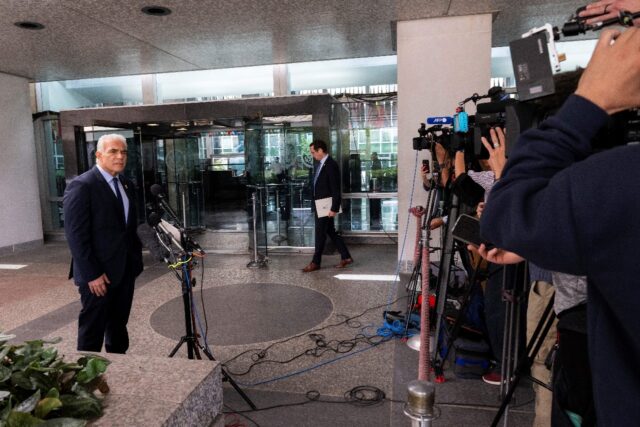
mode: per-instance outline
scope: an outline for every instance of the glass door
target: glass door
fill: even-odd
[[[340,216],[342,230],[356,232],[377,232],[384,233],[397,231],[398,218],[397,201],[397,154],[398,146],[397,123],[397,103],[393,99],[383,101],[360,101],[335,103],[333,107],[332,122],[332,145],[338,148],[337,158],[341,159],[342,173],[344,215]]]
[[[265,165],[263,131],[262,120],[256,120],[254,121],[245,121],[244,134],[244,147],[246,167],[245,171],[247,193],[247,210],[249,218],[249,246],[253,250],[257,247],[257,252],[264,257],[268,257],[267,226],[268,194],[265,179]]]
[[[265,216],[267,223],[267,242],[270,248],[314,247],[314,223],[311,211],[310,174],[312,159],[309,154],[309,145],[312,141],[313,133],[310,126],[311,116],[294,116],[290,117],[265,118],[263,134],[266,199]]]
[[[199,156],[199,140],[195,137],[156,139],[156,158],[159,174],[159,182],[166,188],[168,202],[175,211],[186,229],[196,229],[203,228],[202,220],[204,208],[201,162]]]
[[[44,196],[42,209],[43,215],[43,225],[45,233],[60,231],[64,226],[64,218],[62,206],[63,197],[66,186],[64,167],[64,159],[63,155],[58,116],[53,114],[38,118],[34,121],[34,125],[40,127],[36,132],[36,138],[41,138],[41,143],[37,145],[39,160],[43,173],[44,185],[42,189]]]

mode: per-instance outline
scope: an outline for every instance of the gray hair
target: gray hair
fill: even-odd
[[[121,142],[127,147],[127,142],[125,137],[120,134],[118,134],[112,133],[114,134],[110,134],[102,135],[98,140],[96,146],[96,151],[98,151],[103,152],[104,146],[105,143],[109,140],[117,140]]]

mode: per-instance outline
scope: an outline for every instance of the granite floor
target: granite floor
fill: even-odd
[[[400,281],[340,280],[336,275],[371,274],[392,275],[396,273],[396,245],[352,245],[351,250],[355,263],[346,270],[337,270],[332,267],[338,260],[337,255],[325,256],[322,270],[304,275],[300,270],[309,260],[309,254],[271,255],[266,269],[248,269],[249,254],[242,253],[242,244],[229,253],[209,253],[195,272],[194,302],[198,313],[197,320],[205,330],[214,357],[225,364],[226,371],[258,407],[258,411],[244,412],[249,408],[235,390],[226,383],[224,393],[227,426],[407,426],[411,424],[402,411],[408,382],[417,377],[418,354],[396,339],[382,340],[374,336],[383,322],[382,312],[388,309],[404,309],[404,276]],[[69,256],[65,242],[55,242],[31,251],[0,257],[0,264],[18,264],[26,266],[16,270],[0,269],[0,330],[16,334],[18,340],[62,336],[61,348],[72,352],[75,346],[79,302],[76,289],[67,279]],[[184,327],[184,315],[180,283],[165,265],[151,260],[146,254],[146,270],[138,280],[130,322],[131,355],[168,355],[176,345]],[[439,417],[433,425],[446,426],[489,426],[498,406],[498,387],[487,385],[478,380],[463,380],[446,371],[447,381],[436,388]],[[507,426],[529,426],[533,419],[532,393],[528,382],[516,392],[515,406],[509,413]],[[387,399],[376,405],[356,405],[346,402],[344,398],[363,385],[383,392]],[[175,357],[187,357],[186,346],[181,346]],[[232,239],[230,235],[213,235],[214,239]]]

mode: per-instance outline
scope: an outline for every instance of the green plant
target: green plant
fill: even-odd
[[[45,348],[44,343],[53,344],[60,341],[46,341],[40,340],[28,341],[23,344],[11,344],[7,343],[15,336],[0,334],[0,427],[29,427],[34,426],[57,427],[67,426],[72,427],[85,425],[87,420],[102,416],[102,402],[92,393],[96,388],[105,393],[109,391],[102,375],[106,370],[109,361],[99,356],[83,356],[75,362],[65,362],[54,347]]]

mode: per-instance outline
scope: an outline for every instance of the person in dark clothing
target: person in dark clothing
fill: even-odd
[[[322,199],[331,198],[331,205],[326,216],[319,217],[319,212],[315,208],[315,250],[312,261],[303,269],[304,273],[319,270],[321,266],[321,260],[327,236],[332,239],[341,256],[341,260],[335,268],[343,268],[354,262],[342,238],[335,230],[334,217],[339,213],[341,201],[340,180],[340,173],[337,162],[328,155],[326,142],[319,140],[315,140],[310,145],[310,152],[315,161],[315,165],[312,184],[314,201]]]
[[[482,236],[498,247],[514,252],[544,268],[588,277],[588,349],[592,373],[597,422],[598,426],[619,426],[636,425],[640,417],[640,371],[636,368],[640,355],[640,326],[638,311],[640,266],[632,249],[640,240],[640,224],[633,214],[640,209],[640,186],[637,182],[640,162],[640,146],[623,146],[592,155],[591,141],[607,123],[611,114],[640,105],[640,29],[632,28],[621,34],[617,31],[604,31],[574,95],[570,96],[556,115],[544,121],[539,128],[530,130],[522,134],[507,164],[502,178],[493,189],[481,220]]]
[[[66,189],[63,201],[65,220],[65,234],[72,256],[69,278],[73,278],[81,297],[82,308],[79,315],[77,350],[100,352],[104,341],[106,352],[125,353],[129,345],[127,325],[133,299],[135,278],[143,271],[141,243],[136,233],[137,221],[134,185],[122,175],[127,161],[127,147],[125,138],[117,134],[103,135],[98,141],[96,151],[96,166],[71,181]]]

